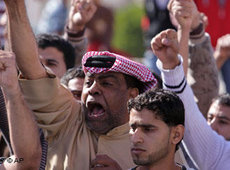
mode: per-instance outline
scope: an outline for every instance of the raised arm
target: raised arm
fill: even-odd
[[[183,59],[183,66],[185,74],[186,76],[187,74],[188,67],[189,49],[189,40],[190,32],[192,33],[197,30],[200,24],[202,24],[200,19],[200,15],[195,4],[192,0],[170,0],[168,6],[168,10],[169,10],[172,23],[177,27],[177,31],[179,44],[180,50],[179,48],[179,53],[182,55]]]
[[[183,66],[185,74],[187,78],[188,82],[192,88],[198,103],[199,108],[202,112],[205,118],[212,99],[218,94],[218,74],[213,56],[213,51],[210,39],[207,33],[205,35],[205,16],[201,17],[202,16],[198,11],[196,6],[193,0],[170,0],[169,6],[170,12],[172,16],[177,22],[178,32],[177,30],[179,45],[180,43],[180,53],[183,58]]]
[[[37,79],[48,76],[47,75],[45,70],[41,64],[39,60],[37,46],[28,18],[26,13],[26,9],[24,0],[4,0],[8,13],[9,31],[8,36],[9,34],[10,45],[12,49],[12,51],[16,54],[17,58],[16,57],[17,64],[21,72],[25,78],[30,79]]]
[[[87,39],[84,35],[86,25],[91,19],[95,13],[97,8],[95,4],[94,5],[94,0],[82,0],[80,1],[72,0],[69,14],[66,26],[64,37],[67,40],[72,44],[75,49],[76,58],[75,59],[75,65],[77,66],[81,65],[81,61],[82,57],[85,53],[87,50]]]
[[[153,52],[159,57],[158,66],[162,72],[162,77],[164,85],[164,88],[176,92],[178,96],[182,99],[185,109],[185,133],[184,140],[187,147],[195,161],[200,169],[204,170],[217,169],[230,169],[229,156],[230,158],[230,143],[221,136],[211,129],[206,122],[206,121],[199,110],[194,100],[194,95],[189,85],[187,84],[185,76],[181,65],[182,61],[177,55],[177,53],[171,51],[177,51],[177,46],[175,45],[177,40],[175,36],[169,35],[177,33],[171,33],[167,30],[162,32],[158,35],[152,40],[152,46]],[[171,42],[171,46],[170,43],[166,44],[164,42]]]
[[[17,72],[15,62],[15,58],[13,53],[9,52],[0,51],[0,85],[3,89],[4,94],[6,101],[6,107],[7,111],[10,134],[11,143],[13,148],[14,153],[14,157],[10,159],[14,161],[17,159],[22,161],[15,163],[9,163],[6,160],[1,167],[3,169],[18,169],[27,170],[38,169],[40,165],[41,155],[41,146],[39,136],[39,131],[32,113],[28,108],[22,96],[17,78]]]

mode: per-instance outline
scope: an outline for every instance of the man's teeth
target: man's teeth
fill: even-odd
[[[94,107],[90,113],[91,116],[98,116],[103,115],[104,111],[104,109],[100,107]]]

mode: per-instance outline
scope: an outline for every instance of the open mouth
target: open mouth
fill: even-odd
[[[104,115],[105,111],[102,105],[98,103],[88,103],[88,107],[89,113],[88,111],[88,116],[92,118],[98,118]]]

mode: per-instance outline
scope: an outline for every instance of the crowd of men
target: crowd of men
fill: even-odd
[[[218,66],[214,56],[209,35],[205,31],[205,20],[198,10],[193,0],[170,0],[167,5],[172,22],[178,30],[167,29],[160,32],[152,38],[150,45],[152,52],[158,59],[156,64],[161,73],[161,77],[151,71],[144,65],[126,57],[109,51],[87,51],[87,39],[84,35],[87,23],[92,19],[97,8],[93,0],[72,0],[70,10],[63,37],[50,34],[43,34],[35,38],[26,11],[25,0],[4,0],[7,9],[9,45],[5,50],[0,50],[0,83],[4,96],[6,112],[0,114],[0,118],[8,121],[0,122],[0,127],[11,148],[11,157],[1,159],[0,170],[23,169],[71,170],[75,169],[84,170],[93,169],[98,170],[102,169],[171,170],[189,169],[214,170],[230,170],[229,160],[230,156],[230,123],[230,94],[225,94],[218,96]],[[225,47],[227,43],[222,42],[225,51],[230,50]],[[4,128],[8,122],[8,128]]]

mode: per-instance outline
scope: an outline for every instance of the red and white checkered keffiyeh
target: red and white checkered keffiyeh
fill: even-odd
[[[157,80],[156,79],[148,68],[142,64],[138,63],[127,58],[123,56],[113,53],[106,51],[90,51],[85,54],[82,59],[82,66],[85,73],[89,72],[89,73],[93,74],[104,73],[109,71],[114,72],[120,72],[134,77],[143,82],[146,88],[142,90],[145,91],[156,86],[157,82]],[[93,56],[107,56],[115,58],[115,62],[114,63],[111,67],[107,68],[101,67],[86,67],[85,64],[86,63],[88,58]]]

